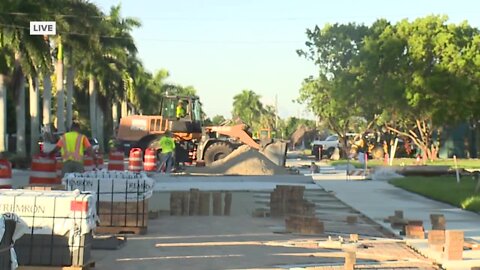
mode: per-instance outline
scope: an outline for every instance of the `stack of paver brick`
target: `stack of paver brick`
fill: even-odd
[[[324,231],[324,225],[315,215],[315,204],[304,199],[304,194],[305,186],[294,186],[278,185],[271,194],[270,199],[270,213],[272,217],[286,217],[286,230],[290,232],[306,234],[322,234]]]
[[[212,205],[213,215],[218,216],[224,215],[226,216],[230,215],[232,200],[232,192],[225,192],[222,208],[222,192],[206,192],[195,189],[191,189],[190,191],[180,192],[171,192],[170,197],[170,215],[175,216],[197,216],[195,215],[207,216],[211,214],[210,207]],[[211,198],[213,198],[213,202],[211,204]]]
[[[464,238],[464,232],[457,230],[446,230],[446,221],[444,215],[435,214],[431,214],[430,218],[432,225],[432,230],[429,231],[428,236],[428,240],[429,248],[438,252],[441,252],[444,259],[451,260],[462,260],[463,256]]]

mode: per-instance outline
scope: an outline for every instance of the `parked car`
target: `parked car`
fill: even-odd
[[[315,155],[316,159],[320,159],[321,158],[320,153],[321,152],[322,157],[326,154],[329,158],[333,153],[335,149],[335,148],[340,147],[340,143],[339,140],[338,135],[330,135],[324,140],[314,140],[311,145],[312,145],[312,154]]]

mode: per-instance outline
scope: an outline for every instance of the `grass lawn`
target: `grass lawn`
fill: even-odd
[[[441,177],[407,177],[399,179],[394,179],[389,182],[393,185],[422,195],[429,198],[440,201],[468,210],[476,212],[480,212],[480,193],[476,194],[474,192],[476,182],[470,177],[462,177],[460,183],[457,184],[455,176],[443,176]]]
[[[459,168],[480,168],[480,159],[458,159],[457,162]],[[439,159],[432,162],[428,161],[425,165],[438,166],[449,166],[454,167],[454,163],[453,159]],[[416,165],[415,159],[411,158],[401,158],[397,159],[394,159],[393,164],[395,166],[403,166]],[[383,160],[368,160],[368,167],[382,166],[384,165]],[[348,160],[340,160],[336,161],[331,161],[331,164],[334,165],[346,164]],[[349,162],[356,167],[363,167],[358,161],[354,160]]]

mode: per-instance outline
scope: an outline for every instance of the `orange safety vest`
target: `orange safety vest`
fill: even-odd
[[[63,148],[62,146],[61,151],[62,159],[65,161],[71,160],[74,161],[81,162],[83,161],[84,149],[83,145],[84,135],[80,134],[76,132],[68,132],[63,135],[61,139],[63,140]]]

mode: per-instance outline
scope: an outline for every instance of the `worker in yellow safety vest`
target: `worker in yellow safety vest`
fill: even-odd
[[[181,100],[179,100],[176,108],[176,118],[184,118],[186,115],[186,111],[184,107],[184,102]]]
[[[78,123],[72,123],[70,131],[61,136],[55,147],[50,153],[58,152],[60,149],[63,162],[62,177],[65,173],[80,172],[84,172],[84,167],[83,160],[85,151],[91,156],[96,164],[97,164],[96,156],[95,156],[90,143],[87,137],[80,133],[80,127]]]
[[[159,167],[158,167],[160,170],[165,167],[165,173],[171,173],[174,165],[174,157],[175,147],[176,147],[174,139],[173,140],[171,131],[166,131],[164,136],[162,137],[158,143],[159,148],[161,148],[161,162]]]

